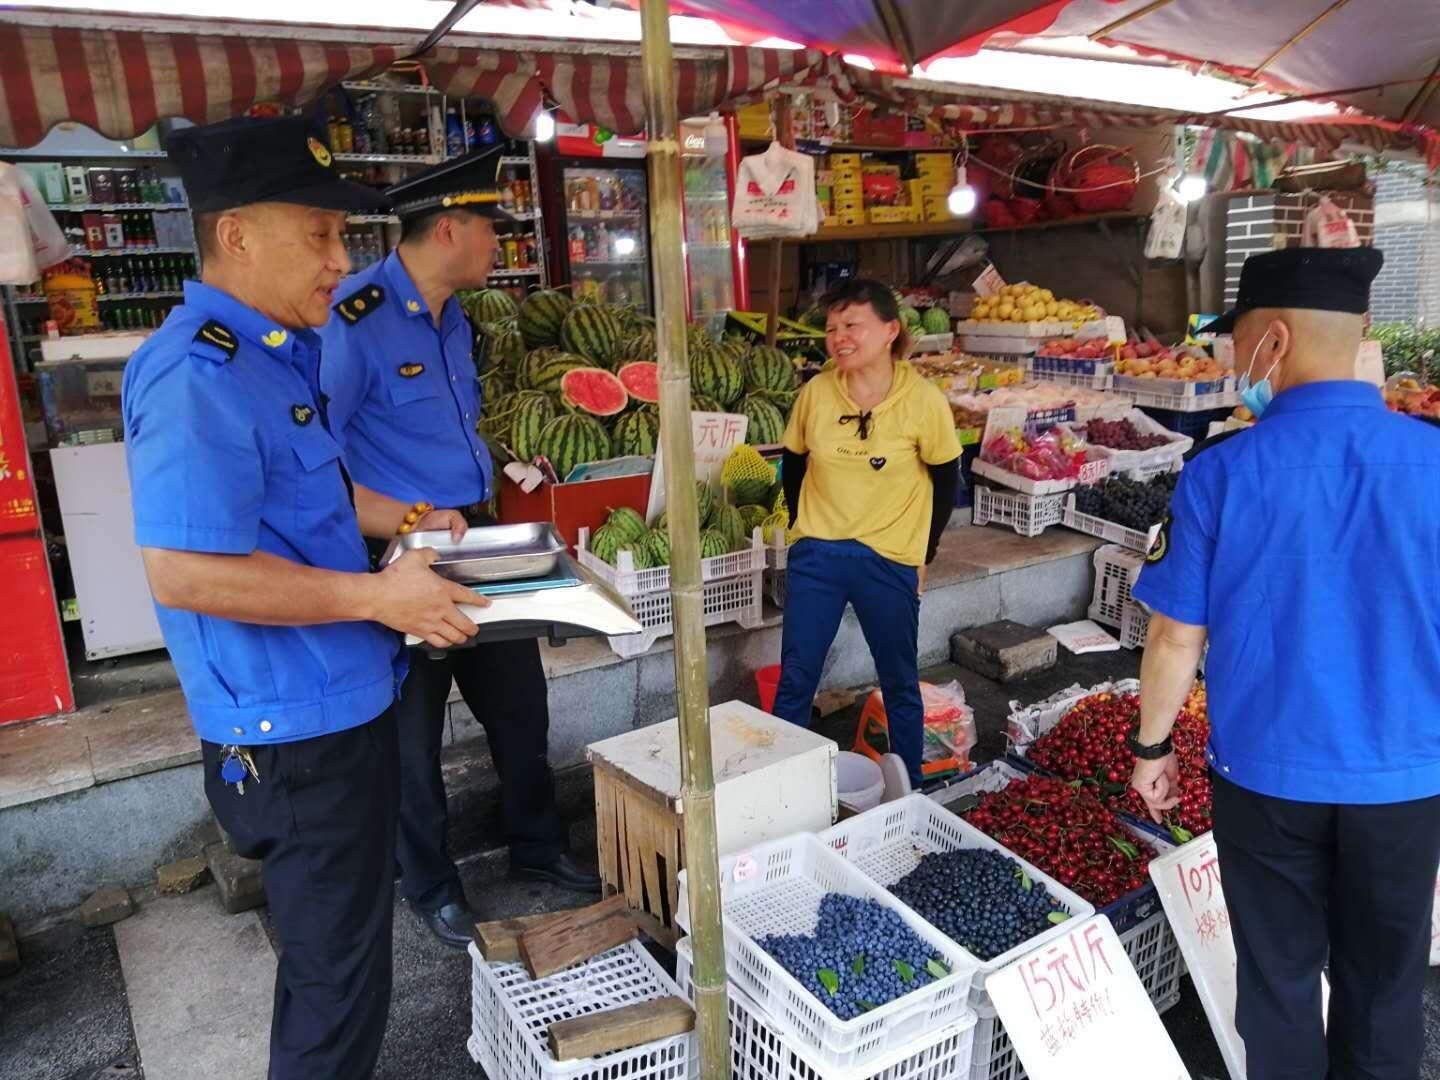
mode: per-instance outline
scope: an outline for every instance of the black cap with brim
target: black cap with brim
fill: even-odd
[[[495,167],[492,158],[502,148],[498,147],[478,150],[429,168],[387,189],[386,193],[393,202],[395,214],[403,221],[448,209],[465,209],[499,221],[515,221],[515,216],[500,205],[500,196],[495,187]]]
[[[1338,248],[1296,247],[1250,256],[1243,265],[1235,305],[1217,319],[1201,328],[1204,334],[1233,334],[1236,320],[1247,311],[1258,309],[1298,309],[1321,310],[1363,315],[1369,308],[1370,286],[1384,263],[1383,253],[1374,247]]]
[[[301,115],[270,118],[242,118],[176,130],[167,141],[167,153],[180,172],[191,209],[197,212],[220,211],[263,202],[285,202],[324,209],[377,214],[390,212],[390,203],[382,192],[341,178],[334,170],[334,162],[324,129]]]

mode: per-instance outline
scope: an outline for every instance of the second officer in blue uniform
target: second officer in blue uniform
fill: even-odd
[[[316,335],[348,264],[342,241],[346,212],[380,209],[378,194],[338,178],[323,134],[298,116],[182,129],[167,147],[189,194],[203,266],[202,281],[186,281],[184,300],[126,364],[122,398],[135,527],[162,629],[201,743],[206,796],[237,853],[262,861],[265,892],[280,943],[268,1072],[270,1080],[371,1077],[385,1030],[391,990],[394,832],[398,798],[394,701],[406,665],[397,629],[440,646],[464,641],[477,627],[455,607],[474,595],[429,570],[434,552],[413,552],[378,574],[370,573],[361,531],[394,533],[410,507],[350,486],[319,385],[320,338]],[[431,528],[453,527],[456,515],[440,511],[422,519]]]
[[[1222,435],[1193,451],[1132,593],[1154,610],[1141,671],[1141,727],[1130,743],[1139,760],[1132,781],[1157,818],[1175,804],[1177,771],[1168,736],[1206,643],[1214,835],[1237,960],[1236,1022],[1249,1080],[1415,1080],[1426,1035],[1423,1000],[1440,838],[1440,622],[1434,610],[1440,572],[1440,428],[1387,410],[1377,387],[1353,378],[1370,285],[1383,260],[1376,250],[1297,248],[1251,257],[1243,266],[1236,308],[1215,329],[1233,334],[1245,402],[1258,419],[1253,429]],[[1329,1023],[1322,1012],[1321,975],[1329,967]]]
[[[491,524],[484,508],[495,492],[490,455],[476,428],[483,407],[474,356],[475,334],[454,293],[483,286],[494,265],[494,218],[510,218],[497,205],[494,155],[479,152],[420,173],[389,191],[402,225],[400,245],[384,259],[344,282],[327,328],[321,380],[358,491],[376,491],[401,501],[460,507],[473,525]],[[570,858],[547,758],[548,715],[547,688],[536,639],[487,642],[436,657],[416,648],[396,707],[401,751],[401,795],[397,849],[402,894],[437,938],[460,949],[469,943],[475,919],[447,846],[448,814],[440,758],[451,679],[484,729],[501,782],[503,827],[510,847],[511,875],[597,893],[601,882]]]

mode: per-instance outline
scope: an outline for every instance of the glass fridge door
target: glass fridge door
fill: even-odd
[[[646,179],[643,169],[604,168],[585,165],[568,165],[562,169],[562,189],[565,211],[565,238],[573,297],[591,296],[601,303],[633,304],[648,312],[650,308],[650,284]]]
[[[736,307],[729,207],[729,192],[726,153],[710,154],[703,151],[704,137],[695,138],[704,128],[686,124],[682,162],[685,209],[686,256],[691,320],[709,325],[716,333],[723,329],[726,313]]]

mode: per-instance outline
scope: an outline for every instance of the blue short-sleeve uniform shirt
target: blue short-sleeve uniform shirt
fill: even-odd
[[[452,295],[443,306],[438,326],[397,252],[343,282],[338,293],[342,298],[322,332],[325,347],[321,384],[330,401],[330,420],[345,449],[346,461],[357,483],[408,504],[425,500],[439,507],[466,507],[489,500],[492,489],[492,463],[488,448],[476,428],[483,406],[472,353],[474,333],[458,301]]]
[[[187,281],[184,302],[128,361],[123,379],[122,402],[137,544],[143,547],[232,555],[266,552],[307,566],[354,573],[367,573],[368,563],[336,441],[329,432],[318,385],[320,339],[313,331],[285,330],[217,288]],[[250,624],[156,605],[159,621],[199,736],[212,742],[249,744],[292,741],[353,727],[371,720],[391,704],[405,665],[399,635],[375,623],[355,622],[289,627]]]
[[[1254,428],[1212,441],[1197,451],[1181,473],[1169,518],[1132,589],[1135,599],[1180,622],[1208,626],[1209,761],[1223,778],[1264,795],[1312,803],[1396,803],[1440,794],[1440,517],[1440,427],[1386,410],[1377,388],[1361,382],[1323,382],[1281,392]]]

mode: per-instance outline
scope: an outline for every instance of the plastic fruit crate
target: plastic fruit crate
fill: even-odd
[[[621,596],[645,630],[640,633],[607,637],[613,652],[626,659],[646,653],[658,639],[673,633],[669,566],[636,571],[628,551],[620,553],[618,566],[612,566],[592,554],[588,548],[590,530],[581,528],[576,549],[579,564]],[[737,552],[701,560],[704,626],[733,622],[751,630],[761,624],[763,613],[763,581],[767,555],[759,527],[752,531],[750,547]]]
[[[1034,496],[1015,491],[998,490],[978,484],[973,490],[973,507],[972,522],[977,526],[994,523],[1010,526],[1017,534],[1026,537],[1038,536],[1048,527],[1059,524],[1063,517],[1065,495]]]
[[[976,848],[998,851],[1015,861],[1033,881],[1042,884],[1073,918],[1085,918],[1095,913],[1093,906],[1038,868],[1013,853],[930,798],[917,793],[859,814],[818,835],[821,840],[877,883],[888,888],[918,866],[922,854]],[[989,997],[983,986],[984,977],[1064,933],[1067,927],[1060,923],[990,960],[979,960],[980,972],[972,986],[971,1001],[978,1010],[989,1006]]]
[[[1097,516],[1082,513],[1076,509],[1076,496],[1072,492],[1066,496],[1061,524],[1076,531],[1103,539],[1114,545],[1142,554],[1148,550],[1157,526],[1146,532],[1135,530]]]
[[[733,1080],[952,1080],[964,1080],[971,1068],[976,1020],[974,1013],[937,1030],[920,1034],[913,1042],[856,1069],[839,1070],[826,1066],[782,1031],[750,997],[732,984],[727,988]],[[681,938],[676,945],[677,981],[686,997],[693,997],[691,979],[693,956],[689,938]]]
[[[969,989],[978,969],[977,962],[943,933],[933,927],[810,834],[798,834],[726,856],[720,860],[720,890],[728,980],[749,995],[776,1025],[825,1068],[858,1069],[911,1044],[922,1035],[964,1019],[969,1012]],[[841,1021],[756,943],[756,938],[775,933],[808,933],[814,930],[821,900],[830,891],[874,900],[898,912],[905,923],[932,946],[951,973],[854,1019]],[[680,871],[676,920],[682,930],[690,932],[686,871]]]
[[[1131,408],[1121,419],[1128,420],[1140,434],[1162,436],[1169,440],[1168,444],[1145,450],[1125,450],[1091,444],[1090,454],[1108,459],[1111,464],[1111,472],[1128,474],[1133,470],[1164,465],[1180,460],[1194,446],[1193,438],[1166,428],[1153,418],[1138,408]],[[1076,437],[1084,438],[1084,431],[1074,430]],[[1172,471],[1168,466],[1160,471]]]
[[[1221,407],[1212,407],[1198,411],[1179,410],[1158,406],[1143,406],[1148,415],[1168,429],[1198,440],[1207,438],[1210,424],[1214,422],[1223,422],[1229,418],[1234,403]]]
[[[532,981],[521,964],[485,962],[473,943],[468,947],[472,961],[472,1033],[466,1047],[491,1080],[687,1080],[698,1067],[697,1039],[693,1032],[664,1038],[637,1047],[595,1057],[557,1062],[551,1058],[547,1038],[549,1025],[560,1020],[609,1011],[629,1005],[680,994],[680,988],[638,942],[631,942],[546,978]]]
[[[1128,546],[1109,544],[1097,550],[1093,556],[1096,578],[1089,615],[1092,620],[1116,628],[1121,627],[1126,606],[1136,603],[1132,597],[1132,588],[1145,562],[1145,555]]]
[[[1150,996],[1157,1013],[1162,1013],[1175,1005],[1180,998],[1179,979],[1183,971],[1176,940],[1161,912],[1118,937]],[[998,1015],[980,1015],[976,1026],[970,1080],[1023,1080],[1028,1075],[1019,1059],[1007,1030]]]
[[[1143,647],[1146,641],[1151,614],[1137,601],[1132,600],[1125,605],[1119,630],[1122,647],[1132,649]]]
[[[1103,458],[1088,460],[1081,466],[1079,476],[1074,478],[1036,481],[1012,472],[998,465],[977,458],[972,467],[974,474],[1002,485],[1035,496],[1059,494],[1070,490],[1078,484],[1086,485],[1096,483],[1110,473],[1110,462]]]
[[[766,594],[777,607],[784,609],[788,592],[787,585],[788,544],[781,538],[765,547],[766,568],[764,576]]]
[[[1115,375],[1113,386],[1114,391],[1128,398],[1141,407],[1191,413],[1226,408],[1233,408],[1239,401],[1233,377],[1202,383],[1179,380],[1141,378],[1136,376]]]

